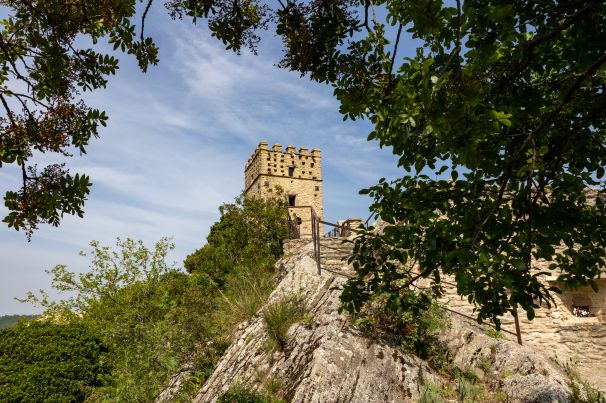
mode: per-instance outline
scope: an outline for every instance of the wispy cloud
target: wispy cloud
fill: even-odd
[[[94,184],[84,219],[67,217],[59,228],[40,228],[29,245],[22,234],[0,226],[0,314],[26,312],[32,309],[14,304],[11,297],[24,295],[27,290],[48,287],[48,278],[42,270],[64,262],[77,271],[86,270],[87,263],[76,255],[94,238],[110,245],[117,235],[141,239],[150,244],[165,235],[173,236],[177,247],[171,258],[178,262],[202,244],[210,226],[218,217],[218,206],[233,199],[242,189],[244,164],[259,140],[321,148],[323,153],[325,213],[332,219],[367,215],[368,198],[357,195],[358,189],[372,184],[381,176],[394,174],[394,159],[389,152],[364,141],[370,126],[364,122],[343,122],[330,87],[312,83],[297,74],[275,68],[276,52],[236,55],[225,51],[220,43],[195,27],[176,23],[155,12],[151,35],[162,36],[161,65],[142,76],[133,60],[122,56],[120,72],[110,82],[109,89],[88,96],[88,102],[107,111],[110,119],[108,128],[102,130],[100,139],[92,143],[86,156],[73,158],[69,165],[72,171],[89,174]],[[0,192],[19,186],[15,169],[4,167],[0,173]],[[0,214],[7,214],[2,206]]]

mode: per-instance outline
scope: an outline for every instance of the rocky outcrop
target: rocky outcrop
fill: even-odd
[[[351,327],[347,317],[338,313],[340,287],[353,272],[341,259],[348,249],[336,241],[323,241],[323,274],[318,276],[311,243],[297,241],[287,245],[285,256],[277,264],[283,277],[270,297],[269,304],[286,294],[298,294],[304,297],[309,313],[307,319],[289,328],[287,344],[282,352],[269,350],[267,333],[261,312],[251,319],[240,325],[233,342],[218,364],[213,374],[197,393],[194,402],[213,402],[235,382],[261,391],[271,389],[290,402],[417,402],[424,382],[439,384],[445,381],[432,371],[425,362],[386,342],[367,338]],[[452,327],[440,336],[452,355],[455,366],[476,371],[479,377],[494,384],[506,393],[510,402],[566,402],[570,394],[567,379],[560,369],[538,353],[509,341],[490,338],[477,326],[453,316]]]
[[[521,346],[511,341],[491,338],[485,334],[482,328],[457,317],[453,317],[450,328],[441,333],[440,338],[451,353],[453,358],[452,364],[460,368],[472,369],[481,380],[488,383],[493,383],[493,387],[502,391],[513,401],[530,402],[568,402],[570,394],[569,380],[560,368],[553,362],[537,352],[531,347]]]
[[[279,392],[288,402],[396,402],[415,401],[419,395],[419,376],[439,381],[426,364],[414,356],[402,354],[399,348],[365,338],[350,327],[345,315],[338,314],[339,288],[346,279],[344,269],[337,267],[326,267],[321,276],[317,275],[316,263],[311,257],[313,247],[309,244],[298,249],[295,255],[282,259],[278,264],[286,274],[269,299],[270,304],[282,295],[299,293],[305,297],[310,315],[310,320],[292,326],[288,334],[288,341],[283,352],[267,351],[267,337],[262,317],[258,315],[240,326],[234,342],[220,361],[212,375],[196,396],[194,402],[212,402],[235,381],[262,390],[268,380],[280,385]]]

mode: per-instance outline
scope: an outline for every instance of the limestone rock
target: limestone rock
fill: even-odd
[[[288,340],[283,352],[268,351],[266,331],[262,311],[239,327],[233,342],[219,362],[213,374],[195,396],[194,402],[213,402],[235,382],[262,391],[267,388],[268,379],[279,388],[278,394],[290,402],[417,402],[424,380],[439,384],[446,382],[433,372],[425,362],[386,342],[369,339],[352,328],[346,316],[338,313],[340,289],[353,270],[343,263],[323,266],[322,275],[318,275],[316,263],[313,259],[313,247],[310,242],[294,241],[286,245],[284,257],[275,265],[279,269],[281,281],[269,298],[268,304],[286,294],[299,294],[304,297],[311,315],[309,320],[293,325],[288,332]],[[451,353],[454,365],[462,369],[469,368],[482,378],[507,394],[510,402],[568,402],[570,393],[566,376],[548,359],[528,347],[509,341],[489,338],[477,324],[453,316],[451,328],[443,332],[440,337]],[[345,246],[336,240],[329,244],[325,241],[321,262],[338,262]]]
[[[476,325],[458,317],[452,317],[452,323],[451,328],[443,331],[440,338],[447,346],[453,357],[453,364],[460,368],[482,368],[487,369],[498,384],[498,388],[507,394],[510,400],[516,402],[569,402],[570,391],[568,378],[559,367],[529,346],[521,346],[511,341],[491,338],[482,332]]]
[[[264,378],[278,380],[281,385],[279,393],[288,401],[299,402],[399,402],[416,401],[419,395],[419,376],[439,382],[437,378],[423,361],[413,356],[402,354],[398,347],[370,340],[359,334],[349,326],[346,316],[338,314],[340,287],[346,280],[345,276],[325,271],[318,277],[315,261],[311,258],[312,250],[310,244],[298,249],[298,255],[277,262],[287,273],[270,297],[269,303],[283,294],[301,293],[305,298],[313,319],[307,323],[300,323],[292,326],[288,334],[289,340],[283,352],[266,352],[267,338],[263,320],[260,314],[241,326],[233,343],[219,362],[214,372],[195,397],[194,402],[213,402],[235,382],[261,390]]]

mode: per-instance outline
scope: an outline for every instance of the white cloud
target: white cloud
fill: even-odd
[[[82,219],[67,217],[59,228],[40,228],[29,245],[22,234],[0,226],[0,314],[22,312],[24,308],[12,302],[12,297],[22,295],[29,289],[48,288],[49,280],[42,270],[62,261],[71,265],[76,270],[86,270],[86,263],[76,256],[93,238],[110,245],[117,235],[143,239],[149,246],[161,236],[173,235],[177,248],[171,259],[179,261],[201,245],[211,223],[217,219],[219,204],[231,201],[242,189],[244,164],[259,140],[321,148],[323,155],[325,212],[330,220],[350,216],[366,216],[368,198],[357,195],[359,188],[373,184],[381,176],[394,173],[394,158],[386,151],[364,141],[369,127],[365,122],[342,122],[331,88],[313,83],[295,73],[277,69],[271,55],[236,55],[225,51],[219,42],[194,27],[163,20],[155,13],[156,23],[150,25],[163,39],[159,66],[142,75],[131,58],[121,56],[121,68],[106,90],[88,96],[88,102],[107,111],[110,118],[108,128],[101,131],[101,138],[92,142],[87,155],[68,160],[69,169],[89,175],[94,185]],[[18,186],[17,169],[4,167],[0,173],[0,192]],[[52,160],[57,157],[45,156],[40,161]],[[2,206],[0,214],[7,214]]]

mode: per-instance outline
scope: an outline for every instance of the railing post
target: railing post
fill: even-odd
[[[318,264],[317,265],[318,271],[318,275],[321,275],[321,253],[320,249],[321,245],[320,224],[319,219],[320,218],[316,217],[316,228],[317,246],[318,244],[317,251],[317,260]]]
[[[514,308],[514,320],[516,333],[517,341],[519,345],[522,345],[522,341],[521,332],[518,315],[517,308],[518,307]]]
[[[311,216],[312,236],[312,240],[314,244],[314,252],[316,260],[318,275],[321,275],[320,249],[319,228],[319,224],[318,219],[313,208],[310,208]]]

